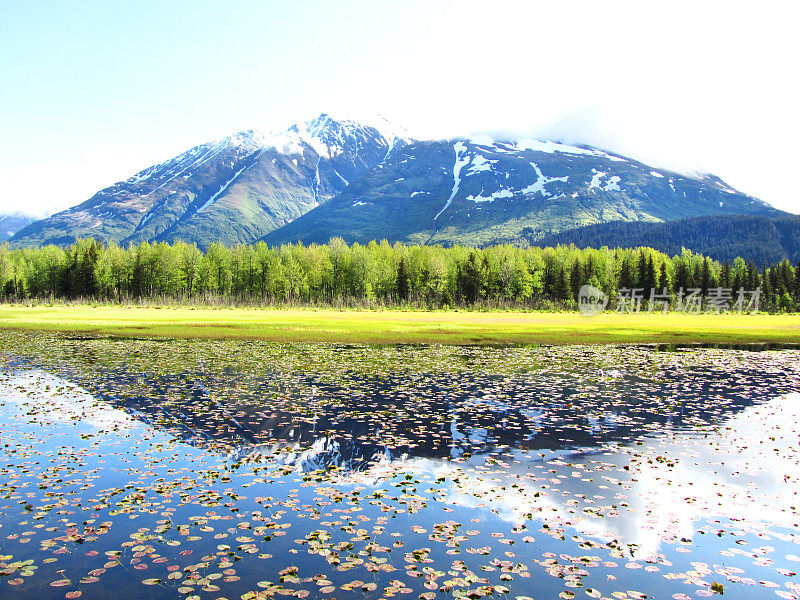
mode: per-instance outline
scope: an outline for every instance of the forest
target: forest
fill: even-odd
[[[772,312],[795,312],[800,310],[800,264],[793,266],[788,260],[760,268],[739,258],[723,263],[685,249],[673,257],[648,247],[624,249],[582,249],[572,246],[518,248],[507,244],[481,248],[391,244],[385,241],[349,245],[337,236],[324,245],[290,244],[272,248],[263,243],[230,247],[215,242],[204,251],[184,242],[151,244],[146,242],[125,248],[87,238],[66,247],[15,248],[5,244],[0,245],[0,302],[81,301],[133,304],[157,303],[197,305],[379,307],[441,308],[574,310],[579,289],[587,283],[605,291],[613,299],[622,288],[644,288],[646,299],[650,289],[674,293],[696,287],[703,295],[715,288],[761,290],[760,309]]]
[[[540,239],[531,238],[530,243],[542,246],[551,246],[575,244],[579,247],[650,247],[672,255],[680,252],[683,246],[721,261],[734,261],[737,256],[745,257],[760,267],[778,263],[787,257],[793,264],[800,260],[800,217],[793,215],[777,217],[754,215],[729,214],[725,215],[709,215],[662,222],[630,221],[614,221],[575,228]]]

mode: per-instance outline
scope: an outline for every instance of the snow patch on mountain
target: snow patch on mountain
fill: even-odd
[[[197,210],[197,213],[201,213],[206,209],[219,197],[225,192],[228,188],[239,176],[248,166],[247,164],[238,171],[213,195]]]
[[[349,186],[349,181],[345,178],[335,169],[333,169],[335,175],[337,175],[341,181],[346,185],[344,186]]]
[[[493,202],[495,200],[505,198],[512,198],[515,194],[511,190],[507,189],[502,189],[498,191],[493,193],[488,196],[483,196],[483,190],[479,195],[475,196],[467,196],[467,200],[471,200],[477,203],[489,202]]]
[[[149,219],[153,216],[154,212],[150,211],[145,215],[136,228],[136,231],[142,229]]]
[[[553,154],[557,152],[563,154],[588,155],[602,157],[614,161],[623,162],[627,162],[627,159],[609,154],[598,149],[582,148],[559,142],[528,139],[521,139],[515,145],[521,149],[526,149]]]
[[[606,191],[620,191],[621,189],[618,183],[621,181],[621,177],[617,176],[611,176],[608,180],[603,189]]]
[[[316,163],[315,168],[315,174],[313,190],[314,206],[315,207],[319,206],[319,195],[320,179],[319,166],[322,158],[323,157],[319,156]]]
[[[590,189],[600,189],[606,191],[617,191],[621,190],[619,183],[621,181],[621,177],[617,176],[612,176],[607,179],[605,183],[602,182],[603,178],[607,176],[609,172],[599,171],[592,168],[593,174],[592,179],[589,184]]]
[[[495,200],[511,198],[517,195],[533,195],[539,193],[548,198],[551,194],[546,189],[547,185],[554,182],[568,182],[569,176],[552,177],[544,175],[537,163],[531,162],[530,164],[533,168],[536,174],[536,180],[532,183],[524,188],[515,190],[507,187],[486,195],[484,189],[477,195],[469,195],[465,199],[478,203],[494,202]],[[466,173],[470,174],[471,169]]]
[[[475,145],[484,146],[488,148],[493,148],[496,144],[495,140],[491,137],[485,134],[479,134],[473,136],[469,138],[469,141]]]
[[[597,171],[599,170],[592,168],[593,175],[589,185],[590,189],[597,188],[601,187],[601,181],[604,176],[608,173],[603,171]]]
[[[545,190],[545,186],[550,183],[558,181],[564,182],[568,182],[568,176],[556,177],[549,177],[544,175],[539,167],[536,163],[530,162],[531,165],[534,169],[537,175],[537,180],[532,184],[521,190],[521,193],[528,195],[532,195],[540,192],[543,196],[548,197],[549,193]]]
[[[473,157],[470,165],[466,173],[467,176],[484,171],[491,171],[493,163],[494,164],[498,162],[495,160],[490,160],[479,154],[473,155]]]
[[[458,141],[453,145],[456,156],[453,169],[454,183],[451,193],[445,205],[434,218],[434,221],[449,207],[458,191],[460,184],[460,174],[462,169],[471,161],[467,151],[467,144],[463,141]]]

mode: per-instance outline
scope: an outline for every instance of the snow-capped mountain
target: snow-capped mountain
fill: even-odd
[[[441,141],[418,141],[397,150],[331,201],[265,237],[268,243],[277,244],[290,241],[323,242],[333,235],[343,235],[347,240],[363,242],[379,238],[417,243],[534,243],[543,236],[585,225],[613,221],[665,221],[700,215],[733,214],[782,214],[764,202],[739,192],[712,175],[688,176],[649,166],[635,160],[591,147],[536,140],[496,141],[486,138]]]
[[[70,243],[76,238],[92,236],[121,243],[185,240],[204,247],[216,240],[229,244],[263,239],[272,245],[287,242],[325,242],[332,236],[342,236],[349,242],[377,239],[421,243],[534,243],[545,236],[591,224],[618,221],[666,221],[695,216],[728,214],[781,215],[781,211],[734,189],[712,175],[686,175],[652,167],[638,161],[596,148],[536,140],[496,141],[486,137],[418,141],[385,121],[368,124],[336,119],[324,114],[275,134],[246,131],[192,149],[103,190],[84,203],[24,228],[11,241],[19,244]]]
[[[20,232],[13,240],[27,244],[68,243],[76,238],[92,236],[125,244],[132,242],[186,240],[205,246],[217,240],[227,243],[250,242],[291,221],[343,191],[350,183],[381,162],[393,148],[401,147],[408,141],[388,127],[377,127],[344,120],[337,120],[323,114],[314,119],[278,133],[243,131],[217,141],[194,147],[172,159],[150,167],[121,182],[100,191],[84,203],[40,221]]]

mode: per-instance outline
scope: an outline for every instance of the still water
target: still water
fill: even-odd
[[[797,599],[800,594],[800,350],[660,349],[649,347],[519,347],[485,348],[87,339],[37,334],[2,333],[0,359],[0,599],[127,598],[251,599],[272,597],[349,598],[696,598],[713,596]]]

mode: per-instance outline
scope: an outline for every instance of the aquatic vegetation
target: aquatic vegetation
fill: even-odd
[[[172,340],[120,340],[14,333],[0,341],[0,598],[115,598],[260,599],[280,596],[320,598],[673,598],[677,600],[725,594],[732,597],[797,599],[800,594],[800,515],[800,352],[793,350],[656,349],[651,347],[525,347],[373,346]]]

